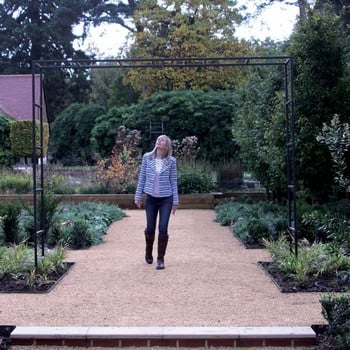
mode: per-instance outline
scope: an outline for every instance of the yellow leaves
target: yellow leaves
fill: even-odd
[[[125,144],[120,152],[112,151],[112,154],[109,159],[105,160],[98,160],[96,167],[96,175],[99,180],[107,184],[110,188],[114,189],[117,193],[122,193],[126,191],[128,185],[134,184],[136,182],[138,173],[138,164],[132,156],[132,152]]]

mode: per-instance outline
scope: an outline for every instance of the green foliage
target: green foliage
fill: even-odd
[[[103,235],[106,234],[109,225],[114,221],[122,219],[125,215],[121,209],[118,206],[109,204],[94,202],[83,202],[76,205],[69,205],[71,204],[62,205],[56,214],[54,222],[50,231],[49,240],[49,244],[54,245],[60,242],[67,244],[72,248],[86,247],[100,243]]]
[[[99,154],[109,155],[115,141],[118,127],[124,125],[130,129],[136,129],[141,131],[141,148],[144,153],[153,147],[153,140],[149,131],[150,121],[157,122],[163,122],[165,132],[173,140],[181,140],[190,135],[195,135],[198,140],[199,151],[197,157],[215,163],[219,163],[236,158],[238,149],[232,137],[231,127],[233,114],[232,97],[230,91],[208,91],[210,92],[186,90],[182,91],[162,92],[155,94],[133,106],[110,110],[108,114],[97,119],[96,124],[92,132],[94,148],[97,144]]]
[[[309,190],[312,201],[326,201],[331,193],[334,176],[331,156],[328,148],[317,141],[316,136],[320,134],[324,123],[329,124],[333,115],[338,114],[342,120],[348,114],[350,102],[350,87],[347,63],[346,40],[343,29],[338,18],[326,13],[321,15],[311,12],[307,19],[299,23],[296,32],[292,35],[289,52],[294,57],[295,77],[295,90],[296,140],[298,159],[298,178],[300,182],[300,188]]]
[[[50,231],[53,224],[55,220],[55,216],[57,211],[59,207],[59,204],[62,199],[62,197],[55,195],[49,191],[46,191],[42,202],[40,197],[38,198],[37,213],[37,230],[42,228],[45,234],[44,241],[47,242]],[[33,207],[30,207],[22,211],[20,215],[18,215],[18,221],[17,234],[22,241],[25,240],[30,243],[35,243],[34,230],[34,211]],[[44,212],[44,224],[41,223],[41,210],[45,211]],[[37,237],[38,242],[42,241],[42,237]]]
[[[129,119],[129,115],[132,114],[135,107],[130,106],[128,107],[122,107],[116,108],[114,107],[108,110],[107,114],[103,114],[96,119],[95,124],[91,132],[91,142],[93,150],[97,154],[102,158],[110,156],[112,150],[115,144],[116,139],[118,134],[118,128],[123,125],[130,127],[133,123],[129,122],[125,122]]]
[[[249,217],[256,215],[256,206],[249,204],[242,203],[238,202],[228,201],[227,202],[220,204],[215,207],[216,219],[217,222],[224,226],[233,224],[239,220],[240,218]]]
[[[73,204],[58,205],[59,198],[51,197],[51,200],[46,200],[47,213],[46,211],[47,221],[45,225],[46,233],[45,242],[50,246],[55,246],[58,244],[68,245],[72,248],[82,247],[86,247],[97,244],[101,242],[101,237],[105,234],[110,224],[114,221],[120,220],[124,217],[124,213],[119,207],[114,205],[96,202],[83,202],[75,205]],[[18,218],[18,236],[27,241],[33,242],[33,209],[23,210]],[[81,243],[79,241],[84,231],[86,236]]]
[[[215,186],[213,182],[213,179],[211,174],[207,172],[193,168],[192,169],[188,168],[189,169],[183,170],[179,173],[178,180],[178,190],[180,194],[199,193],[209,193],[213,191]]]
[[[333,165],[335,169],[335,178],[334,176],[335,183],[339,185],[340,189],[346,190],[350,183],[350,181],[346,173],[347,167],[346,160],[345,156],[349,149],[350,143],[350,128],[348,123],[341,123],[338,115],[334,115],[329,125],[323,123],[322,129],[320,133],[316,138],[320,143],[326,144],[331,154],[332,158]]]
[[[13,155],[17,157],[32,157],[33,141],[33,132],[32,121],[13,121],[11,124],[10,139],[11,137],[11,147]],[[49,127],[48,123],[43,123],[43,155],[46,156],[48,151],[49,131]],[[36,146],[39,147],[40,145],[40,126],[39,122],[35,122],[36,134]],[[40,155],[40,151],[38,149],[36,153],[38,157]]]
[[[3,231],[2,240],[0,237],[0,243],[7,244],[17,244],[21,242],[21,239],[18,234],[18,218],[20,214],[26,207],[25,203],[21,201],[6,201],[0,203],[0,212],[2,231]]]
[[[290,243],[285,236],[281,236],[278,240],[270,240],[264,239],[265,246],[271,255],[273,265],[287,274],[299,284],[302,285],[309,279],[314,276],[323,275],[334,275],[341,276],[347,273],[350,267],[350,256],[346,256],[342,250],[334,251],[331,246],[323,243],[315,243],[311,244],[305,240],[298,243],[298,256],[292,251]]]
[[[9,247],[8,248],[4,247],[0,247],[0,278],[4,277],[9,275],[18,276],[25,271],[30,271],[33,265],[34,261],[34,256],[28,246],[24,244],[20,244],[20,245]]]
[[[264,238],[268,238],[274,240],[286,232],[288,226],[287,221],[287,215],[285,209],[282,207],[274,204],[261,202],[261,203],[252,204],[248,202],[236,202],[228,201],[228,202],[220,204],[215,207],[216,217],[216,221],[223,225],[231,225],[233,233],[242,239],[241,240],[250,245],[261,245]]]
[[[350,252],[350,225],[349,221],[350,215],[350,203],[346,200],[333,202],[323,205],[310,205],[300,202],[298,211],[299,213],[299,236],[306,239],[311,242],[318,241],[331,243],[334,247],[341,247],[348,255]]]
[[[329,327],[327,331],[333,338],[338,346],[340,346],[345,349],[348,349],[350,346],[350,294],[341,295],[337,295],[329,294],[327,295],[323,295],[320,301],[322,308],[322,314],[328,322]]]
[[[32,176],[30,175],[18,174],[3,174],[0,179],[0,192],[4,194],[27,194],[31,192],[33,187],[32,182]]]
[[[81,187],[76,191],[80,194],[115,194],[114,189],[113,189],[107,184],[95,184],[97,185],[85,186]],[[126,192],[129,193],[131,192]]]
[[[76,193],[76,189],[73,185],[69,184],[64,175],[60,174],[54,174],[56,173],[52,174],[46,174],[45,179],[45,188],[46,188],[51,192],[57,194],[72,194]]]
[[[38,261],[38,270],[35,271],[34,249],[24,244],[8,247],[0,247],[0,279],[4,277],[10,276],[19,280],[25,280],[29,284],[33,283],[38,279],[40,279],[40,283],[52,283],[48,278],[50,273],[59,271],[64,269],[65,250],[63,246],[58,246],[54,249],[46,252],[45,256]]]
[[[251,69],[249,77],[245,83],[235,90],[233,94],[233,100],[235,108],[232,131],[234,139],[240,148],[239,155],[246,171],[252,173],[253,177],[263,185],[268,191],[272,191],[280,198],[285,191],[286,177],[285,136],[285,114],[281,92],[284,88],[283,83],[283,74],[278,68],[268,67],[262,67]]]
[[[11,120],[7,117],[5,116],[0,114],[0,165],[3,165],[8,166],[12,164],[13,159],[13,155],[11,149],[10,130],[12,129],[10,128]]]
[[[121,107],[125,105],[129,105],[137,102],[139,96],[132,88],[129,84],[125,84],[123,81],[126,71],[120,68],[100,68],[96,69],[92,69],[91,74],[92,86],[90,98],[92,102],[97,103],[101,105],[106,106],[110,109],[113,107]]]
[[[92,164],[94,163],[95,155],[91,145],[90,137],[97,117],[104,114],[105,110],[102,106],[94,104],[88,104],[74,103],[68,107],[58,115],[51,127],[51,135],[49,149],[54,160],[58,160],[64,165],[79,165]]]
[[[71,248],[76,249],[88,248],[89,247],[99,242],[98,237],[93,235],[93,233],[89,230],[89,226],[87,220],[78,218],[73,222],[72,227],[71,234],[69,238],[68,244]]]

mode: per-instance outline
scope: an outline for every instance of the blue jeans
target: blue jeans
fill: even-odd
[[[172,196],[166,197],[154,197],[147,194],[145,207],[146,211],[146,217],[147,221],[146,234],[154,234],[156,229],[156,225],[158,213],[159,213],[159,235],[168,235],[168,225],[172,208],[173,198]]]

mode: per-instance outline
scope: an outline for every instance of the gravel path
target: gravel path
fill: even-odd
[[[145,214],[143,210],[126,210],[127,217],[120,221],[113,223],[104,239],[104,243],[86,250],[68,252],[67,261],[75,262],[74,267],[49,294],[0,294],[0,324],[11,324],[20,326],[197,326],[308,326],[326,322],[321,314],[320,295],[316,293],[281,293],[270,279],[256,263],[269,260],[269,254],[264,250],[247,250],[231,233],[228,227],[223,227],[214,221],[215,213],[211,210],[184,210],[179,210],[171,219],[169,229],[170,238],[165,259],[166,269],[158,272],[153,265],[147,265],[144,260],[144,236]]]

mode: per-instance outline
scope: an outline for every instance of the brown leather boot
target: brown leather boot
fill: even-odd
[[[164,258],[168,242],[168,235],[160,234],[158,236],[158,251],[157,264],[156,268],[157,270],[161,270],[165,268],[164,262]]]
[[[145,232],[146,250],[145,259],[148,264],[152,264],[153,262],[153,255],[152,255],[154,239],[155,239],[155,234],[149,234],[146,232]]]

